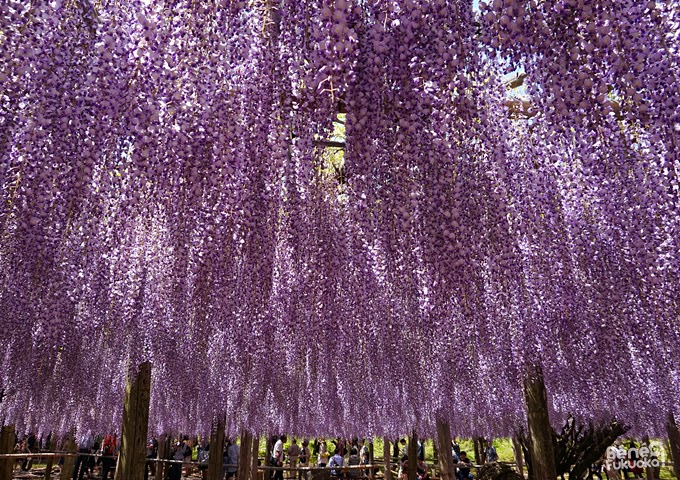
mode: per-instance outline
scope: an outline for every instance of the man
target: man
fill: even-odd
[[[289,462],[291,468],[296,468],[298,459],[300,452],[300,448],[297,444],[296,438],[293,438],[290,446],[288,450]]]
[[[283,467],[284,454],[283,449],[283,445],[287,440],[286,435],[282,435],[276,442],[274,448],[272,452],[271,459],[272,466],[279,467]],[[273,477],[273,480],[283,480],[283,470],[276,470]]]
[[[457,467],[457,471],[456,475],[459,480],[471,480],[474,478],[470,472],[472,465],[471,461],[467,457],[466,451],[461,451],[460,454],[459,460],[456,466]]]
[[[493,446],[491,441],[487,439],[486,444],[485,454],[486,458],[486,464],[489,464],[494,463],[498,461],[498,456],[496,450]]]
[[[82,480],[86,469],[87,469],[87,462],[94,446],[94,436],[89,429],[86,434],[82,436],[79,445],[79,455],[76,460],[73,473],[73,480]]]

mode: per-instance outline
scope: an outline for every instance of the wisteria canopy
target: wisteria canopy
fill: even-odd
[[[591,0],[358,0],[30,0],[0,1],[0,420],[21,429],[119,431],[127,370],[147,360],[153,365],[150,419],[151,432],[206,432],[215,416],[226,411],[228,431],[287,432],[301,435],[433,433],[437,418],[448,420],[456,435],[508,435],[526,422],[522,386],[527,365],[542,366],[554,422],[569,414],[593,420],[615,417],[644,432],[658,435],[668,412],[680,413],[680,7],[677,1]],[[526,78],[518,91],[507,86],[518,75]],[[344,122],[344,139],[335,138],[338,122]]]

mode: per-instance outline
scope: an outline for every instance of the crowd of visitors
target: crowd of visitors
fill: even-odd
[[[271,480],[293,479],[298,480],[315,480],[319,478],[306,469],[295,469],[299,467],[328,467],[327,475],[345,479],[367,478],[370,469],[355,468],[351,469],[342,468],[372,464],[370,444],[364,439],[338,437],[331,440],[316,438],[311,441],[292,438],[289,445],[286,434],[269,438],[270,448],[268,462],[269,466],[286,468],[272,469]],[[588,476],[589,480],[658,480],[660,475],[659,448],[646,437],[638,446],[632,438],[625,441],[617,440],[600,460],[592,465]],[[96,436],[88,430],[77,442],[78,455],[75,459],[71,479],[76,480],[95,478],[109,479],[113,477],[120,444],[113,433]],[[198,437],[182,436],[171,441],[165,460],[169,460],[166,469],[166,480],[180,480],[196,473],[205,478],[211,452],[209,443]],[[473,480],[473,468],[477,467],[476,463],[491,464],[499,461],[499,456],[491,440],[486,440],[484,449],[477,452],[482,457],[476,461],[470,458],[454,437],[451,444],[456,480]],[[51,437],[37,439],[35,434],[31,433],[16,439],[14,453],[28,454],[23,458],[17,458],[13,469],[26,471],[31,469],[33,455],[49,449]],[[409,468],[408,443],[406,438],[393,441],[392,458],[398,480],[407,480]],[[238,470],[239,446],[234,439],[226,439],[222,455],[224,480],[234,479]],[[430,480],[431,471],[425,460],[425,449],[422,439],[417,439],[416,458],[416,480]],[[158,459],[159,444],[157,438],[151,438],[147,445],[147,460]],[[145,478],[156,477],[156,461],[148,461]],[[63,457],[55,468],[63,467]]]

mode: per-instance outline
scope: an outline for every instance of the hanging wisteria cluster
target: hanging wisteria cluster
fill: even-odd
[[[119,431],[127,371],[147,359],[153,364],[150,429],[154,432],[206,432],[215,416],[226,411],[228,431],[285,432],[308,435],[432,433],[437,418],[447,419],[457,435],[508,435],[525,422],[522,384],[528,364],[542,366],[555,422],[569,413],[588,419],[615,417],[649,434],[659,433],[668,412],[680,413],[680,11],[678,2],[619,0],[498,0],[478,4],[471,0],[102,0],[9,0],[0,6],[0,421],[43,432],[82,429]],[[510,72],[526,77],[518,95],[510,97],[503,79]],[[344,121],[344,155],[338,154],[333,131]]]

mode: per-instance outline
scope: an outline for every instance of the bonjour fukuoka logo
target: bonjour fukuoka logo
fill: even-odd
[[[608,467],[613,469],[620,470],[632,468],[656,468],[661,466],[665,461],[665,449],[661,441],[653,440],[646,445],[644,443],[642,446],[626,448],[621,445],[614,445],[607,448],[605,457],[605,461]]]

